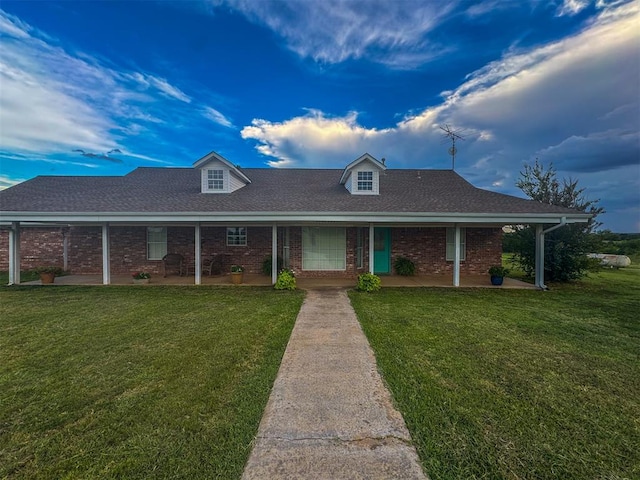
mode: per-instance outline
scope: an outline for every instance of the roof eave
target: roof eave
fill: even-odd
[[[447,223],[484,224],[550,224],[571,223],[586,223],[593,216],[589,214],[533,213],[449,213],[427,212],[169,212],[1,212],[0,217],[0,224],[9,225],[14,222],[35,223],[89,223],[93,224],[114,223],[138,223],[143,224],[169,222],[174,223],[219,222],[255,222],[260,223],[297,222],[302,223],[321,222],[407,224]]]

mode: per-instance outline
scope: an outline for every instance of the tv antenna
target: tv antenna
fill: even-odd
[[[438,127],[445,132],[444,136],[448,139],[450,139],[452,144],[448,151],[452,158],[452,170],[455,170],[455,156],[457,152],[456,144],[456,140],[464,140],[464,138],[458,131],[453,129],[450,125],[446,124],[443,126]]]

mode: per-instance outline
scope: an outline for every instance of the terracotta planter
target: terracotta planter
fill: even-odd
[[[243,282],[243,272],[231,272],[231,280],[232,284],[242,284]]]
[[[138,279],[134,278],[133,281],[134,284],[149,284],[150,280],[150,279],[147,278],[143,279]]]
[[[54,273],[46,273],[44,272],[39,274],[40,278],[42,284],[52,284],[54,283],[55,275]]]

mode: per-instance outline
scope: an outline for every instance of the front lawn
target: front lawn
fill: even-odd
[[[240,478],[303,296],[301,292],[279,292],[258,288],[160,287],[57,287],[0,287],[0,478],[185,478]]]
[[[379,366],[412,435],[427,474],[433,479],[613,479],[640,478],[640,295],[640,270],[631,268],[617,271],[604,271],[572,286],[553,286],[549,292],[490,289],[385,289],[374,294],[351,292],[351,300],[375,353]]]

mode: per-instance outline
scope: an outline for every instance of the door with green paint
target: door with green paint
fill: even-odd
[[[390,230],[389,228],[380,228],[376,227],[374,230],[374,274],[390,274],[390,251],[391,247],[390,245],[391,241]]]

